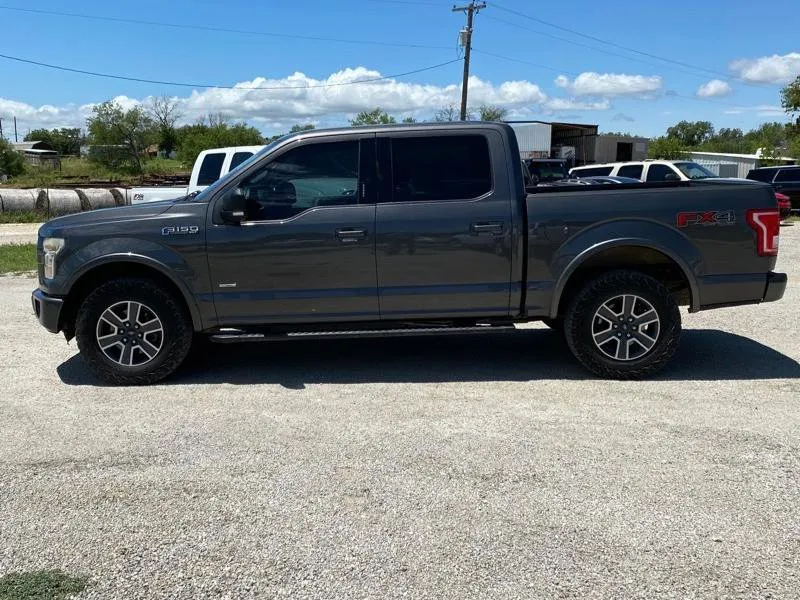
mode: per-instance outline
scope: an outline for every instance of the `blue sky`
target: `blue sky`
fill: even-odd
[[[294,123],[312,122],[321,126],[343,124],[352,113],[379,105],[396,115],[429,118],[440,106],[458,102],[462,67],[460,62],[393,80],[356,85],[325,86],[406,72],[457,59],[456,37],[464,22],[464,14],[451,12],[452,3],[436,0],[363,0],[226,3],[215,0],[122,0],[112,3],[90,0],[73,2],[0,0],[0,54],[74,68],[156,80],[205,84],[292,88],[276,90],[190,88],[98,78],[0,59],[0,116],[8,136],[11,116],[16,115],[21,133],[32,127],[81,126],[93,103],[115,98],[128,107],[162,93],[178,98],[186,122],[209,112],[224,112],[237,119],[246,119],[266,133],[285,131]],[[680,119],[712,121],[717,127],[751,128],[764,121],[784,120],[779,107],[779,86],[800,73],[800,46],[794,33],[782,35],[759,19],[753,4],[736,0],[674,1],[668,4],[577,0],[568,3],[506,0],[490,5],[476,17],[472,66],[471,104],[489,103],[507,106],[513,118],[599,123],[601,130],[621,130],[655,136]],[[377,43],[353,43],[169,27],[17,11],[8,7],[115,18]],[[800,27],[797,0],[772,0],[769,14],[783,15],[779,32],[796,32]],[[632,49],[638,53],[567,32],[526,17],[532,17]],[[686,66],[662,61],[642,53],[671,59]]]

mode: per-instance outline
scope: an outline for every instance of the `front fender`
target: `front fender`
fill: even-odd
[[[629,246],[642,247],[658,251],[670,258],[681,268],[690,286],[691,296],[690,312],[699,311],[700,303],[697,279],[702,272],[702,258],[698,249],[688,238],[674,229],[658,222],[643,220],[627,220],[603,223],[584,230],[569,239],[557,250],[551,262],[551,272],[559,274],[556,281],[550,309],[551,318],[557,317],[562,294],[570,278],[578,268],[594,255],[613,248]]]

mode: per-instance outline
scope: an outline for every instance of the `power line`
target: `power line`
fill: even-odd
[[[330,42],[359,45],[372,45],[388,47],[429,49],[442,49],[449,50],[450,47],[420,44],[408,42],[397,42],[361,40],[271,32],[185,24],[153,21],[95,15],[57,11],[51,11],[39,9],[15,7],[0,5],[0,10],[4,10],[35,14],[121,23],[172,28],[223,33],[231,33],[300,40]]]
[[[461,61],[462,59],[458,58],[441,63],[401,73],[355,81],[305,86],[287,86],[247,87],[211,84],[200,84],[181,82],[165,81],[103,73],[51,64],[8,55],[0,54],[0,58],[27,64],[63,71],[98,77],[144,83],[182,87],[199,88],[215,88],[247,91],[254,90],[276,90],[313,89],[354,85],[358,85],[398,78],[439,68]]]

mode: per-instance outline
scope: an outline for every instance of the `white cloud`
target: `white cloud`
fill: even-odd
[[[589,95],[605,97],[626,96],[649,96],[662,90],[663,82],[661,76],[647,76],[607,73],[583,72],[572,80],[562,74],[556,78],[555,83],[558,87],[564,88],[577,97]]]
[[[728,83],[718,79],[714,79],[698,87],[696,94],[697,96],[702,98],[721,97],[730,95],[733,91],[732,87]]]
[[[785,111],[778,105],[761,104],[761,105],[734,107],[734,108],[723,111],[724,114],[733,115],[748,113],[754,113],[758,116],[773,117],[785,117]]]
[[[399,81],[392,79],[352,85],[340,85],[381,77],[378,71],[357,67],[340,70],[323,79],[315,79],[299,72],[281,79],[258,78],[236,84],[235,89],[219,89],[193,90],[187,97],[176,97],[185,122],[191,122],[208,113],[223,113],[233,119],[243,119],[272,130],[284,130],[295,123],[318,122],[322,124],[342,124],[352,114],[378,106],[394,115],[430,116],[443,106],[460,103],[460,82],[442,86]],[[535,83],[520,80],[503,82],[497,85],[474,76],[470,80],[470,105],[497,104],[512,111],[543,106],[548,97]],[[25,128],[83,126],[94,104],[36,107],[19,102],[0,98],[0,114],[16,115]],[[149,98],[136,99],[120,96],[114,99],[125,108],[148,102]]]
[[[607,110],[612,107],[610,103],[607,99],[597,102],[586,102],[580,101],[570,98],[552,98],[544,103],[544,108],[550,111],[585,110]]]
[[[800,52],[791,52],[784,55],[774,55],[752,59],[740,59],[730,63],[729,68],[740,77],[747,81],[763,83],[780,84],[787,83],[800,74]]]

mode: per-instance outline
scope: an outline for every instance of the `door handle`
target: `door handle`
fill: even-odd
[[[503,222],[485,222],[483,223],[472,223],[470,226],[470,230],[471,234],[476,235],[488,234],[491,235],[501,234],[503,231]]]
[[[367,230],[360,228],[343,228],[341,229],[337,229],[335,233],[337,239],[344,243],[354,243],[367,236]]]

